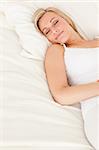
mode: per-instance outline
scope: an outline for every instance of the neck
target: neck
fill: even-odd
[[[71,35],[67,42],[66,43],[67,46],[70,47],[74,47],[81,44],[84,40],[84,39],[80,37],[80,35],[76,32],[74,31],[73,35],[72,33]]]

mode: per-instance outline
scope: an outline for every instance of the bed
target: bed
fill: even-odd
[[[0,150],[52,150],[50,149],[59,150],[94,150],[88,141],[85,135],[84,131],[82,115],[80,109],[70,106],[62,106],[56,103],[55,102],[50,94],[46,79],[46,77],[43,64],[44,56],[48,42],[39,34],[35,31],[32,21],[32,14],[36,9],[40,7],[55,6],[61,9],[69,11],[80,26],[88,38],[91,39],[95,38],[97,34],[98,25],[97,18],[97,2],[69,2],[66,0],[62,3],[61,1],[56,2],[48,1],[42,2],[30,0],[29,1],[23,0],[19,1],[11,0],[5,1],[0,1]],[[85,16],[85,11],[87,13]]]

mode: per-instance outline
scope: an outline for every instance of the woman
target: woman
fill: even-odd
[[[35,14],[34,15],[34,23],[36,27],[36,29],[44,35],[52,44],[47,50],[45,58],[45,69],[48,82],[49,88],[53,97],[54,97],[54,100],[62,105],[73,105],[87,100],[90,101],[95,97],[99,96],[99,83],[97,79],[95,81],[88,83],[76,85],[72,85],[74,84],[67,82],[70,80],[68,74],[68,64],[65,64],[64,59],[64,51],[66,51],[72,48],[82,48],[86,49],[87,48],[94,48],[99,47],[99,41],[98,39],[92,40],[86,40],[84,36],[79,33],[74,23],[71,18],[59,10],[55,8],[47,8],[46,10],[42,9],[37,10]],[[87,133],[87,127],[89,130],[90,126],[89,128],[91,122],[89,122],[89,126],[85,118],[85,129]],[[93,140],[91,141],[90,137],[88,137],[92,145],[96,147],[96,143],[93,142]],[[91,138],[93,138],[93,133],[92,132]],[[87,125],[86,127],[86,121]],[[93,123],[93,118],[92,121]]]

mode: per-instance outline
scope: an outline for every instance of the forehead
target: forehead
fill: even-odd
[[[50,23],[50,20],[55,17],[60,17],[57,13],[51,12],[46,12],[41,18],[39,21],[39,26],[41,29],[41,31],[43,27],[47,26],[48,23]]]

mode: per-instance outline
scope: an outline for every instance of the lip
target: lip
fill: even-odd
[[[60,38],[59,37],[63,32],[62,30],[57,36],[56,39]]]

